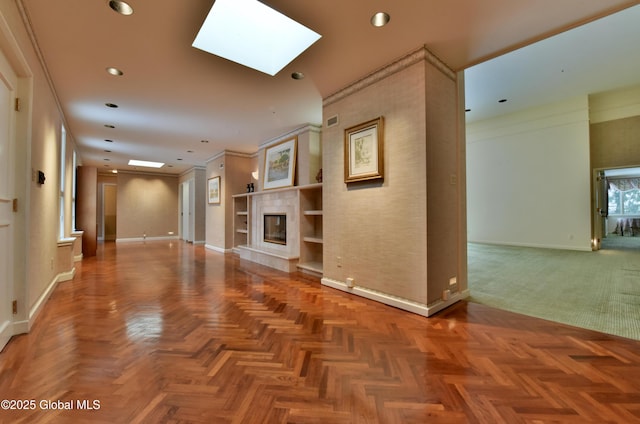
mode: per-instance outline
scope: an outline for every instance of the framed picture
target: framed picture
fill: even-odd
[[[265,149],[263,189],[270,189],[293,186],[296,160],[296,154],[297,136],[274,145],[270,146]]]
[[[352,127],[345,130],[344,151],[345,183],[372,180],[383,179],[384,175],[383,168],[384,163],[383,124],[383,116]]]
[[[220,204],[221,200],[220,191],[221,190],[220,185],[220,180],[222,179],[219,176],[208,179],[207,191],[208,193],[208,204]]]

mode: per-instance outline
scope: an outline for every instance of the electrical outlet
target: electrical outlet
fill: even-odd
[[[342,267],[342,258],[339,256],[337,256],[336,259],[337,267]]]
[[[346,279],[346,283],[347,287],[352,288],[354,287],[355,283],[354,278],[352,278],[350,277]]]

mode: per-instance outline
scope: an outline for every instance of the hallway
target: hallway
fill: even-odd
[[[97,256],[79,263],[75,280],[60,283],[29,334],[15,337],[0,355],[0,399],[34,400],[33,409],[18,411],[0,410],[0,423],[358,423],[581,422],[640,422],[640,343],[507,312],[463,301],[429,319],[322,286],[317,279],[300,274],[286,274],[183,242],[101,244]]]

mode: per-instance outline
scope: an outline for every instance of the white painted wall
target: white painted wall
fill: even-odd
[[[590,204],[589,129],[588,96],[580,97],[492,119],[467,124],[467,161],[468,241],[475,242],[581,250],[591,250]]]

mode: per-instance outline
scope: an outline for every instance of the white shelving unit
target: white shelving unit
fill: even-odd
[[[316,274],[322,275],[323,271],[323,231],[322,184],[311,185],[300,187],[299,193],[300,205],[300,238],[301,242],[300,249],[300,259],[298,265],[298,269]]]
[[[249,221],[250,202],[251,198],[248,193],[246,194],[233,195],[233,214],[234,212],[233,229],[234,236],[233,245],[234,249],[239,246],[247,245],[248,241],[250,240],[249,235],[250,228]]]

